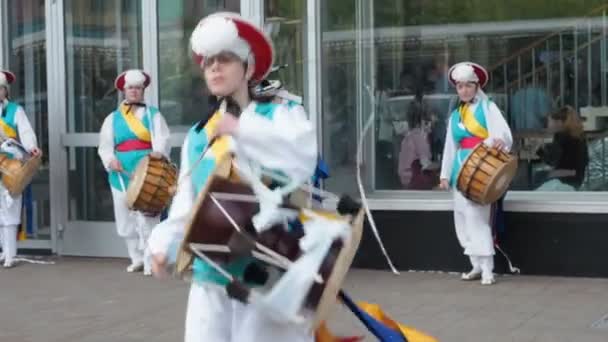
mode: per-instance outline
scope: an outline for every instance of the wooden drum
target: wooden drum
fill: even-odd
[[[474,148],[469,156],[464,162],[457,178],[457,188],[464,196],[472,201],[482,205],[490,204],[496,202],[507,190],[517,170],[517,159],[509,154],[497,149],[488,147],[482,143]]]
[[[24,161],[10,158],[4,154],[0,154],[0,171],[2,174],[2,182],[9,192],[11,196],[15,197],[21,194],[30,183],[40,168],[42,160],[40,156],[36,157],[31,157]]]
[[[130,209],[140,211],[149,215],[155,216],[161,213],[169,204],[176,190],[177,182],[177,168],[167,159],[163,156],[159,157],[151,154],[141,159],[132,175],[127,192],[127,201]]]
[[[228,197],[255,197],[249,185],[235,180],[231,156],[229,156],[218,161],[215,171],[197,198],[190,222],[186,227],[185,237],[182,243],[177,262],[177,273],[181,275],[189,269],[194,257],[192,249],[192,245],[213,245],[224,248],[225,253],[206,251],[205,255],[222,265],[239,256],[266,253],[259,247],[255,247],[254,243],[265,246],[288,260],[295,261],[304,253],[300,250],[299,243],[304,231],[288,231],[281,225],[272,228],[260,234],[256,233],[251,222],[252,217],[259,211],[259,205],[256,201],[232,199]],[[323,280],[323,283],[315,283],[308,291],[301,311],[311,313],[315,325],[327,318],[336,302],[337,296],[360,242],[364,217],[364,213],[359,204],[355,203],[341,214],[333,211],[322,211],[323,216],[347,221],[351,229],[351,237],[347,241],[335,240],[320,266],[319,273]],[[232,224],[214,202],[213,198],[219,202],[238,226],[242,227],[243,231],[237,231]],[[302,210],[287,199],[283,207],[295,210]],[[263,288],[249,288],[246,292],[263,293]],[[263,267],[277,267],[273,264],[262,263]],[[274,283],[264,283],[265,288],[272,287]]]

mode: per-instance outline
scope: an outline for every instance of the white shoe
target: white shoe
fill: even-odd
[[[492,276],[486,277],[482,277],[481,284],[484,285],[492,285],[496,283],[496,280],[493,274]]]
[[[481,278],[481,270],[477,270],[473,269],[468,273],[463,273],[461,276],[461,280],[468,281],[477,280]]]
[[[144,268],[143,275],[146,276],[152,276],[152,271],[149,269]]]
[[[143,263],[136,263],[129,265],[126,269],[127,272],[130,273],[138,272],[143,270]]]
[[[16,265],[14,261],[10,260],[4,260],[4,262],[3,267],[6,268],[12,268],[16,266],[14,265]]]

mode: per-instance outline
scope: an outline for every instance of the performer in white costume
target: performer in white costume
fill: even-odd
[[[219,157],[233,151],[244,154],[251,160],[264,162],[270,169],[282,171],[296,182],[307,180],[313,175],[317,161],[316,133],[301,105],[287,99],[275,98],[265,101],[253,98],[252,87],[264,79],[271,69],[274,53],[270,41],[257,27],[233,13],[217,13],[204,18],[198,25],[191,36],[191,45],[197,62],[203,71],[207,85],[211,93],[219,98],[221,105],[209,118],[205,118],[191,129],[182,147],[181,166],[177,192],[173,200],[168,219],[154,229],[149,240],[149,247],[154,259],[153,268],[156,275],[161,276],[166,273],[166,266],[175,262],[175,256],[197,196],[207,181]],[[193,265],[193,276],[187,311],[185,337],[186,342],[212,341],[216,342],[281,341],[299,342],[313,341],[313,332],[302,326],[276,322],[254,305],[246,305],[228,296],[224,287],[229,281],[204,260],[196,258]],[[244,269],[254,261],[248,258],[240,258],[224,267],[237,279],[243,281]],[[258,216],[259,228],[263,229],[273,216],[272,201],[264,215]],[[196,162],[214,138],[216,138],[201,162]]]
[[[130,177],[140,160],[149,154],[168,157],[170,149],[169,141],[170,131],[164,118],[157,108],[143,104],[145,88],[150,84],[150,77],[144,72],[140,70],[129,70],[119,75],[115,82],[115,87],[124,93],[125,99],[114,112],[110,113],[105,119],[101,128],[98,153],[108,173],[113,200],[116,225],[118,234],[125,239],[131,263],[127,268],[127,272],[135,272],[143,270],[145,275],[151,275],[150,258],[144,258],[145,244],[153,227],[160,222],[160,216],[150,217],[130,211],[127,205],[126,191],[128,187]]]
[[[491,205],[479,205],[465,198],[456,188],[457,177],[463,163],[476,145],[480,143],[508,151],[512,145],[512,136],[508,125],[496,104],[490,100],[482,90],[488,80],[488,75],[485,69],[477,64],[469,62],[455,64],[449,71],[449,80],[456,87],[460,101],[458,107],[454,110],[449,119],[443,155],[440,183],[441,188],[446,190],[451,187],[454,195],[454,221],[458,240],[464,250],[464,254],[469,256],[472,267],[471,271],[462,275],[462,280],[472,280],[481,278],[481,283],[485,285],[492,285],[495,281],[493,270],[494,266],[494,246],[490,222],[490,215]]]
[[[23,146],[25,150],[35,156],[41,156],[42,152],[37,145],[37,139],[23,108],[15,102],[10,101],[9,96],[9,85],[15,81],[15,75],[8,71],[0,70],[0,136],[2,140],[9,139],[15,139]],[[22,195],[12,197],[0,181],[0,239],[2,243],[2,253],[0,256],[0,260],[5,268],[13,267],[17,249],[17,233],[18,227],[21,223]],[[7,154],[12,158],[17,157],[6,151],[0,149],[0,153]]]

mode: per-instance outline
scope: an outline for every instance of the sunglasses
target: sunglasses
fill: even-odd
[[[223,52],[216,55],[210,57],[206,57],[203,62],[203,68],[207,68],[211,66],[216,62],[223,65],[235,62],[241,62],[241,59],[236,54],[229,52]]]

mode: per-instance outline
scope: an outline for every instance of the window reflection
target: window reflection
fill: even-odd
[[[412,147],[415,140],[430,150],[430,163],[440,163],[447,120],[456,103],[455,90],[447,83],[447,69],[456,62],[471,60],[483,65],[490,71],[490,82],[485,90],[502,111],[513,131],[515,143],[514,152],[519,160],[518,173],[511,186],[512,190],[549,190],[539,187],[551,179],[551,165],[537,153],[540,147],[555,141],[554,132],[547,127],[548,115],[565,105],[572,106],[583,124],[586,149],[579,149],[575,158],[589,156],[581,185],[573,189],[580,191],[608,191],[606,172],[608,129],[607,45],[605,9],[608,5],[607,1],[582,1],[571,7],[564,1],[521,2],[517,7],[497,1],[485,2],[473,11],[461,11],[456,3],[401,1],[374,2],[373,19],[366,21],[364,14],[357,22],[356,12],[365,2],[354,0],[322,5],[323,93],[324,152],[333,166],[339,169],[332,174],[348,181],[345,185],[328,183],[337,191],[352,185],[353,163],[348,156],[354,156],[353,146],[357,127],[348,127],[356,122],[356,87],[363,87],[357,79],[357,66],[374,66],[376,129],[373,143],[375,156],[375,190],[433,189],[434,172],[422,173],[421,184],[411,184],[411,174],[421,162],[421,152]],[[373,54],[358,53],[357,46],[369,31],[372,35]],[[373,23],[373,30],[365,30],[366,23]]]

